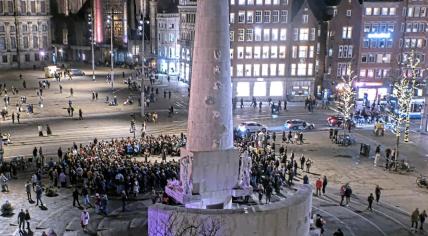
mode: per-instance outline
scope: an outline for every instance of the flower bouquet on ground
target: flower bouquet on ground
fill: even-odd
[[[48,188],[47,186],[45,193],[47,197],[54,197],[58,196],[58,190],[57,188],[53,186],[49,186]]]
[[[6,201],[1,207],[2,216],[8,217],[6,216],[11,216],[15,213],[13,213],[14,208],[10,202],[6,200]]]

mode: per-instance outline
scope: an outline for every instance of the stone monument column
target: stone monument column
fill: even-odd
[[[232,93],[230,70],[230,63],[229,12],[229,5],[228,0],[198,0],[197,9],[193,58],[188,123],[188,135],[186,148],[181,150],[181,166],[186,168],[180,168],[180,181],[186,197],[181,202],[190,208],[222,207],[226,208],[230,206],[233,188],[237,186],[239,171],[239,151],[233,148],[233,138]]]
[[[150,35],[151,53],[155,55],[156,55],[157,43],[157,22],[156,20],[158,8],[158,1],[156,0],[150,0],[149,5],[150,3]]]

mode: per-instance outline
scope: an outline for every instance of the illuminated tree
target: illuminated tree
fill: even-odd
[[[355,91],[353,87],[354,80],[356,79],[356,76],[352,76],[350,75],[348,76],[343,76],[342,79],[342,83],[339,84],[337,90],[338,88],[338,98],[337,109],[341,114],[344,118],[344,120],[345,124],[350,121],[351,116],[354,110],[355,102]]]
[[[410,119],[411,103],[416,87],[416,80],[417,76],[416,69],[419,64],[419,59],[416,58],[413,51],[407,55],[403,64],[403,72],[399,78],[394,84],[393,96],[397,101],[395,106],[393,109],[389,109],[388,114],[391,121],[393,133],[396,135],[396,149],[394,157],[395,169],[397,169],[397,164],[399,150],[399,146],[402,130],[404,124],[404,142],[409,142],[410,123]]]

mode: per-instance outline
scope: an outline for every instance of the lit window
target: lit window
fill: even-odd
[[[270,41],[270,29],[268,28],[269,29],[264,29],[263,32],[263,40],[266,41]]]
[[[247,5],[254,5],[254,0],[247,0]]]
[[[264,11],[263,20],[264,23],[270,23],[271,13],[271,11]]]
[[[296,74],[296,64],[291,64],[290,74],[291,76],[295,76]]]
[[[305,13],[302,17],[303,23],[308,23],[308,15],[306,14]]]
[[[393,16],[394,15],[396,14],[396,8],[389,8],[389,15]]]
[[[359,75],[361,77],[366,77],[366,70],[365,69],[361,69]]]
[[[252,59],[252,55],[253,55],[252,51],[252,47],[246,47],[245,50],[245,59]]]
[[[270,90],[270,96],[275,97],[283,96],[283,82],[279,81],[273,81],[272,83],[271,81]]]
[[[281,41],[285,41],[287,37],[287,29],[285,28],[281,28],[280,31],[280,39]]]
[[[280,0],[273,0],[273,5],[279,5],[280,4]]]
[[[239,59],[243,59],[244,57],[244,47],[237,47],[237,58]]]
[[[278,29],[272,29],[271,36],[271,40],[274,41],[278,41]]]
[[[276,76],[277,74],[277,64],[270,64],[270,76]]]
[[[370,15],[372,15],[372,8],[367,7],[365,10],[365,14],[369,16]]]
[[[230,41],[232,41],[233,43],[234,39],[234,31],[230,31]]]
[[[278,58],[278,47],[276,46],[271,46],[271,58]]]
[[[240,5],[245,5],[245,0],[239,0],[238,3]]]
[[[249,41],[253,41],[253,30],[251,29],[246,29],[246,40]]]
[[[313,64],[312,63],[308,63],[308,70],[307,74],[308,76],[312,76],[313,74]]]
[[[245,97],[250,96],[250,83],[248,82],[238,82],[237,85],[237,96],[240,97]]]
[[[242,77],[244,74],[244,68],[243,64],[237,64],[237,74],[236,72],[237,77]]]
[[[255,36],[255,41],[261,41],[262,37],[261,39],[261,29],[259,28],[255,28],[255,32],[254,30]]]
[[[374,8],[373,9],[373,15],[379,15],[380,13],[380,8],[376,7]]]
[[[255,82],[254,85],[253,92],[253,96],[259,97],[263,97],[266,96],[266,82]]]
[[[245,11],[239,11],[238,14],[238,23],[245,23]]]
[[[254,16],[254,12],[252,11],[247,11],[246,19],[247,23],[253,23],[254,19],[253,20]]]
[[[288,21],[288,11],[286,10],[282,10],[281,12],[280,21],[283,23],[287,23]]]
[[[243,29],[238,29],[238,41],[244,41],[245,37],[245,30]]]
[[[269,46],[263,46],[262,58],[264,59],[268,59],[269,57]]]
[[[346,12],[346,16],[350,17],[352,14],[352,10],[347,10]]]
[[[269,65],[267,64],[262,64],[262,71],[261,75],[264,76],[268,76],[268,71]]]
[[[306,76],[307,72],[307,64],[305,63],[299,63],[297,66],[297,76]]]
[[[314,46],[310,46],[309,49],[309,56],[307,57],[312,58],[314,57]]]
[[[260,64],[253,64],[253,75],[256,76],[260,76]]]
[[[307,56],[307,46],[299,46],[299,58],[306,58]]]
[[[385,7],[381,9],[381,15],[385,16],[388,15],[388,8]]]
[[[250,64],[245,64],[245,76],[247,77],[251,77],[252,75],[252,69],[251,71],[252,67],[251,69],[252,65]]]
[[[261,47],[259,46],[255,46],[254,49],[254,59],[260,59],[261,51]]]
[[[306,42],[309,38],[309,29],[307,28],[300,28],[299,36],[299,40],[304,41],[306,40]]]
[[[292,49],[292,58],[297,58],[297,46],[293,46]]]
[[[345,39],[351,39],[352,35],[352,26],[345,26],[344,28],[343,26],[342,33],[342,38]]]
[[[255,23],[262,23],[262,11],[256,11],[255,14]]]
[[[286,58],[286,46],[279,46],[279,58]]]
[[[278,67],[278,76],[285,76],[285,64],[279,64]]]
[[[265,5],[271,5],[272,4],[272,0],[265,0]]]
[[[280,21],[279,16],[280,11],[276,10],[272,12],[272,22],[274,23],[278,23]]]

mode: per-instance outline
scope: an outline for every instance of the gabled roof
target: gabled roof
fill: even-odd
[[[308,7],[316,18],[320,21],[324,21],[329,19],[329,17],[327,13],[327,6],[326,1],[330,2],[332,0],[300,0],[296,1],[293,1],[292,10],[292,17],[293,19],[304,6],[308,6]]]

